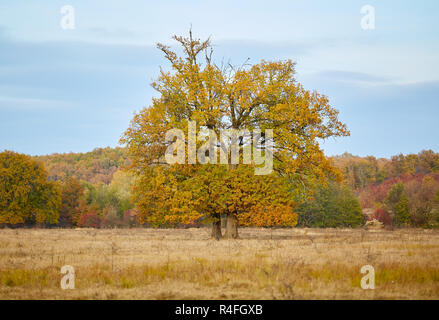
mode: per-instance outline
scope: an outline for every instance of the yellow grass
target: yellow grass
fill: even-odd
[[[417,230],[375,231],[340,229],[240,229],[241,239],[216,241],[209,239],[209,228],[172,230],[134,229],[96,230],[92,229],[69,230],[55,229],[0,229],[0,299],[7,299],[439,299],[439,232],[435,230]],[[74,266],[76,275],[76,289],[63,291],[60,286],[61,275],[60,268],[64,265]],[[362,265],[374,266],[376,274],[375,290],[363,290],[360,286]]]

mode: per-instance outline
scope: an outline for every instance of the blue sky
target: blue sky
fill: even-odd
[[[7,149],[30,154],[40,154],[90,151],[96,147],[115,146],[135,112],[148,105],[155,94],[149,84],[158,75],[159,67],[168,65],[154,45],[158,42],[171,43],[172,34],[186,34],[191,24],[195,35],[204,38],[210,36],[215,47],[217,60],[229,59],[237,65],[249,58],[254,64],[263,59],[291,59],[297,62],[297,79],[308,89],[315,89],[329,96],[331,104],[340,111],[340,118],[349,126],[351,137],[326,141],[322,146],[328,155],[340,154],[346,151],[360,156],[370,155],[385,157],[401,153],[416,153],[424,149],[439,151],[438,119],[439,115],[439,1],[318,1],[314,0],[264,1],[253,0],[233,1],[79,1],[48,1],[2,0],[0,4],[0,150]],[[61,17],[60,8],[71,4],[75,10],[75,30],[63,30],[60,26]],[[365,4],[375,7],[375,30],[363,30],[359,24],[363,16],[360,11]]]

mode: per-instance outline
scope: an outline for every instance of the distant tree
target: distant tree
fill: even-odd
[[[123,170],[117,170],[114,174],[111,182],[109,186],[108,191],[112,198],[116,198],[118,216],[122,217],[125,212],[135,207],[132,201],[132,192],[134,181],[134,176],[130,172]]]
[[[369,156],[364,158],[345,153],[340,156],[335,156],[331,158],[334,162],[335,166],[342,172],[345,183],[349,185],[351,189],[361,193],[366,189],[367,194],[366,198],[375,198],[370,201],[362,197],[362,204],[366,203],[368,206],[377,201],[382,203],[381,195],[376,197],[372,194],[376,191],[380,193],[386,189],[389,183],[389,180],[393,181],[392,185],[398,180],[409,180],[413,177],[428,175],[439,172],[439,153],[436,153],[431,150],[424,150],[416,154],[405,155],[401,154],[391,157],[391,159],[379,159]],[[386,184],[386,188],[381,188],[379,184]],[[367,190],[370,186],[372,188]]]
[[[349,188],[333,182],[326,185],[321,185],[317,186],[311,199],[303,202],[297,207],[299,225],[309,227],[352,227],[361,226],[364,218],[362,212],[361,206],[359,201]]]
[[[360,190],[365,188],[369,185],[376,182],[381,178],[379,174],[383,162],[382,159],[377,160],[376,158],[372,156],[364,157],[354,156],[348,153],[345,153],[339,156],[334,156],[330,158],[334,163],[337,168],[339,168],[343,175],[343,179],[346,184],[353,190]]]
[[[49,174],[49,179],[55,181],[64,181],[70,177],[74,177],[82,181],[86,181],[95,184],[101,183],[108,184],[111,182],[114,173],[121,167],[127,164],[126,150],[120,147],[112,148],[97,148],[90,152],[84,153],[77,153],[55,154],[34,157],[35,159],[43,161]]]
[[[83,197],[84,189],[79,180],[74,177],[68,177],[61,187],[61,197],[62,201],[60,211],[59,225],[63,227],[70,227],[77,223],[79,219],[80,211],[79,213],[80,201]]]
[[[41,162],[36,161],[29,156],[9,151],[0,152],[0,223],[13,225],[18,224],[55,224],[58,222],[59,214],[58,212],[61,200],[59,187],[53,182],[48,182],[48,176]]]
[[[436,194],[439,190],[439,176],[431,174],[429,175],[408,181],[405,186],[409,200],[410,214],[412,225],[419,227],[430,227],[432,223],[432,212],[434,204],[434,199]]]
[[[124,212],[134,207],[134,203],[132,202],[130,188],[131,190],[131,185],[125,185],[116,181],[116,182],[109,185],[110,186],[100,183],[95,185],[93,189],[89,189],[90,194],[91,198],[89,204],[93,204],[97,206],[102,214],[101,217],[105,216],[104,211],[110,207],[115,209],[119,217],[122,218]],[[126,187],[129,190],[125,190]]]
[[[94,206],[86,206],[81,212],[80,218],[78,222],[78,226],[80,227],[99,228],[101,224],[101,218],[99,214],[99,210]]]
[[[384,200],[385,208],[390,211],[392,214],[393,225],[398,226],[408,225],[410,221],[409,204],[409,200],[403,184],[402,182],[398,182],[391,188]]]
[[[137,214],[137,210],[133,209],[129,209],[131,210],[128,210],[124,213],[122,221],[122,226],[126,227],[130,227],[130,228],[139,226],[139,223]]]
[[[381,183],[371,184],[367,187],[359,192],[359,198],[363,208],[374,208],[378,207],[383,206],[384,200],[392,187],[392,186],[401,181],[401,178],[390,178]]]
[[[109,206],[104,209],[103,213],[103,217],[100,222],[100,226],[103,228],[112,228],[121,226],[122,219],[121,218],[118,214],[118,213],[117,209],[111,206]]]
[[[429,221],[429,225],[432,227],[438,228],[439,226],[439,192],[438,190],[432,202],[432,208],[430,217]]]
[[[97,186],[100,184],[96,185],[91,183],[83,180],[82,179],[81,184],[84,190],[83,192],[83,196],[84,204],[89,205],[95,204],[96,203],[97,193]]]

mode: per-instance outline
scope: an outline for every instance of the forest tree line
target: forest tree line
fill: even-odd
[[[125,148],[105,148],[86,153],[72,153],[33,157],[9,151],[0,152],[0,226],[12,226],[92,227],[96,228],[148,226],[166,226],[185,225],[180,222],[174,223],[160,219],[153,223],[147,222],[136,208],[137,204],[132,194],[133,182],[134,177],[123,168],[128,164]],[[296,222],[298,226],[309,227],[355,227],[363,225],[366,220],[376,219],[389,226],[439,227],[439,154],[429,150],[414,154],[393,156],[389,159],[355,156],[348,154],[329,158],[342,176],[342,180],[333,180],[326,184],[316,184],[313,188],[311,196],[300,202],[295,194],[291,193],[291,201],[281,204],[293,206],[292,210],[297,213]],[[268,217],[261,219],[247,219],[244,225],[269,227],[275,225],[283,225],[272,221]],[[197,226],[210,222],[200,219],[189,226]],[[281,184],[269,181],[271,189],[275,185],[281,189]],[[274,192],[269,200],[279,196]]]

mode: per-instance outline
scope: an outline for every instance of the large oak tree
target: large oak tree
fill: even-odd
[[[176,220],[189,223],[206,215],[213,220],[213,236],[217,238],[221,235],[219,219],[224,214],[227,218],[226,237],[238,237],[237,224],[249,224],[251,220],[259,226],[264,219],[269,225],[277,221],[282,225],[289,221],[290,226],[296,223],[295,214],[292,209],[292,190],[303,189],[312,181],[321,180],[338,174],[320,147],[320,142],[330,137],[345,136],[349,134],[344,124],[338,120],[338,111],[329,105],[328,97],[306,89],[295,80],[295,64],[291,60],[281,61],[265,61],[252,65],[247,63],[238,67],[227,64],[217,65],[213,59],[213,50],[209,39],[205,41],[194,38],[191,31],[189,37],[173,36],[183,50],[181,55],[162,43],[157,45],[170,63],[171,71],[161,70],[160,75],[152,85],[159,95],[152,100],[152,105],[136,114],[120,141],[127,145],[132,162],[132,168],[139,178],[135,188],[141,216],[147,221],[158,224]],[[259,146],[262,150],[267,145],[272,145],[274,173],[263,177],[249,176],[243,168],[257,165],[253,164],[234,164],[228,159],[228,165],[215,165],[186,164],[165,165],[162,161],[171,142],[166,142],[166,131],[173,129],[187,131],[192,121],[196,121],[197,130],[210,129],[220,136],[220,131],[228,129],[255,131],[273,129],[273,136],[269,142],[262,134]],[[238,142],[242,148],[248,147],[254,139],[243,135]],[[280,185],[287,181],[290,185],[289,191]],[[197,141],[198,146],[204,141]],[[269,201],[276,198],[280,201]]]

